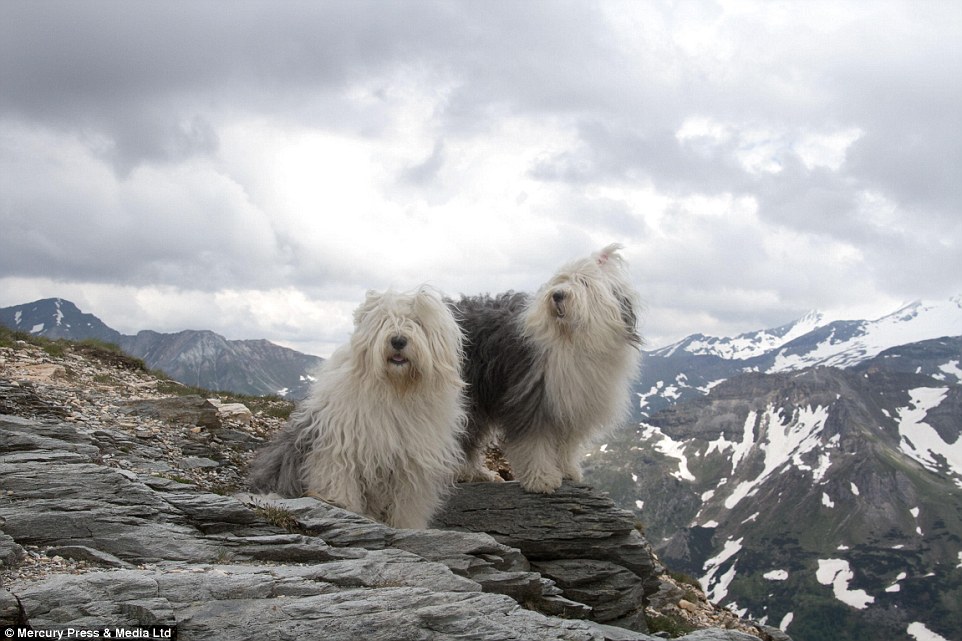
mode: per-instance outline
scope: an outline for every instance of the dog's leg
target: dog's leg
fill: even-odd
[[[407,492],[399,494],[392,505],[388,508],[386,522],[392,527],[402,529],[426,529],[438,505],[438,493],[433,489],[421,488],[422,493]]]
[[[559,461],[561,468],[563,478],[577,482],[583,481],[583,475],[581,467],[581,459],[583,455],[583,448],[579,440],[574,438],[564,440],[560,445],[559,452]]]
[[[343,508],[354,513],[370,516],[363,491],[358,480],[349,473],[333,474],[334,478],[326,478],[326,475],[317,474],[315,468],[315,473],[308,476],[308,486],[306,494]]]
[[[462,446],[464,454],[464,459],[457,476],[458,482],[503,482],[501,476],[487,467],[484,460],[485,448],[494,435],[494,430],[485,426],[479,426],[471,419],[462,442]]]
[[[468,454],[464,462],[461,467],[458,477],[458,482],[503,482],[503,478],[496,472],[490,469],[485,465],[484,458],[484,448],[478,448],[472,453]]]
[[[511,465],[515,477],[526,491],[548,494],[553,492],[562,484],[562,472],[558,463],[558,453],[553,445],[544,437],[526,435],[525,437],[505,441],[505,453]],[[547,428],[543,427],[530,432],[544,434]]]
[[[412,466],[414,462],[408,462],[412,467],[397,472],[390,481],[391,487],[387,489],[390,502],[386,507],[384,521],[392,527],[419,530],[426,529],[441,502],[441,481],[426,470]]]

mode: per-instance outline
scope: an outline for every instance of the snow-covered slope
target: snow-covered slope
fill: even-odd
[[[814,330],[827,324],[829,320],[825,315],[817,311],[812,311],[796,321],[780,327],[742,334],[732,338],[710,337],[699,335],[686,338],[681,342],[664,350],[671,351],[679,347],[692,354],[717,356],[727,360],[745,360],[765,355],[800,337],[804,336]]]
[[[918,301],[876,320],[839,320],[814,312],[781,327],[724,338],[695,335],[644,356],[637,392],[636,422],[615,433],[585,459],[586,478],[636,515],[667,565],[698,577],[712,600],[787,631],[796,641],[888,639],[902,641],[962,639],[962,607],[956,597],[962,588],[962,295],[943,301]]]
[[[854,368],[819,367],[789,372],[740,374],[716,386],[706,395],[672,405],[639,423],[612,434],[585,459],[586,481],[608,492],[621,507],[634,511],[660,556],[670,567],[697,576],[711,600],[785,630],[795,641],[887,639],[894,641],[920,641],[912,632],[922,626],[945,639],[961,639],[962,549],[962,386],[899,368],[914,350],[901,350],[892,358],[883,354]],[[946,353],[953,349],[958,360],[962,340],[927,341]]]
[[[780,346],[768,371],[772,372],[794,370],[817,365],[851,367],[876,356],[889,348],[941,337],[962,335],[962,296],[956,296],[946,301],[930,302],[916,301],[888,315],[874,321],[841,321],[815,328],[810,332]]]
[[[777,328],[761,330],[732,337],[710,337],[699,334],[690,336],[672,345],[645,353],[636,389],[639,399],[637,419],[642,419],[677,402],[705,395],[722,381],[746,372],[786,372],[816,366],[855,367],[893,348],[942,338],[962,336],[962,295],[943,301],[917,301],[877,320],[834,320],[818,312],[811,312],[796,321]],[[951,354],[942,361],[930,365],[943,372],[944,380],[955,382],[962,380],[962,371],[957,356],[953,362]]]
[[[785,371],[818,365],[851,366],[892,347],[934,338],[962,335],[962,295],[943,301],[915,301],[881,318],[874,320],[836,320],[814,310],[795,321],[777,328],[759,330],[732,337],[715,337],[696,334],[674,344],[648,353],[654,357],[670,357],[681,351],[700,356],[713,356],[732,361],[748,361],[768,357],[775,361],[768,371]]]

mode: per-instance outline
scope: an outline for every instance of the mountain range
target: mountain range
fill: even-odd
[[[787,631],[796,641],[876,639],[931,641],[962,638],[962,296],[947,301],[914,303],[875,321],[828,321],[816,312],[785,326],[726,338],[690,336],[676,344],[646,353],[637,388],[639,402],[632,426],[616,432],[586,458],[586,479],[636,514],[666,565],[697,577],[714,602]]]
[[[835,640],[962,641],[962,295],[943,301],[915,302],[877,320],[832,320],[814,311],[787,325],[729,337],[690,336],[673,345],[645,352],[635,389],[637,400],[629,425],[612,434],[585,458],[586,482],[608,492],[620,506],[633,511],[664,563],[699,580],[713,602],[786,631],[795,641]],[[179,381],[204,387],[258,394],[279,392],[297,400],[304,395],[311,371],[322,361],[264,341],[231,341],[209,331],[123,335],[61,298],[0,309],[0,325],[52,338],[95,338],[111,342]]]
[[[144,360],[148,367],[161,371],[179,382],[207,389],[254,395],[274,394],[297,400],[306,396],[313,373],[324,359],[280,346],[265,340],[229,340],[209,330],[186,330],[174,333],[161,333],[145,330],[133,335],[124,335],[108,326],[92,314],[82,312],[74,303],[60,298],[52,298],[0,309],[0,324],[12,329],[52,339],[86,340],[95,339],[115,344],[128,354]]]
[[[638,388],[641,399],[637,407],[639,419],[651,415],[676,402],[701,397],[722,381],[745,372],[777,373],[817,366],[850,367],[872,358],[891,348],[943,337],[962,335],[962,295],[943,301],[915,301],[877,320],[829,320],[822,314],[814,311],[791,323],[775,328],[746,333],[733,337],[715,337],[693,334],[674,344],[645,353]],[[926,373],[937,378],[958,381],[962,376],[958,359],[950,356]]]

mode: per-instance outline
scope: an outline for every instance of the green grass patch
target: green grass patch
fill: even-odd
[[[255,512],[271,524],[293,533],[303,533],[295,515],[291,512],[283,508],[272,505],[263,505],[255,508]]]
[[[18,349],[26,345],[36,346],[52,357],[63,357],[70,351],[96,359],[110,366],[133,371],[143,372],[157,379],[157,392],[173,396],[199,395],[205,398],[216,398],[226,403],[243,403],[255,414],[261,413],[265,416],[287,420],[295,407],[294,403],[276,395],[257,396],[226,391],[211,390],[181,383],[172,379],[164,372],[154,369],[149,369],[142,359],[128,355],[116,344],[97,339],[85,339],[81,341],[72,341],[63,339],[53,340],[0,326],[0,347]],[[113,382],[105,375],[96,375],[95,382],[107,384]]]
[[[650,635],[664,634],[669,638],[676,638],[687,634],[696,630],[697,628],[683,619],[669,615],[646,613],[646,621]]]
[[[700,590],[702,589],[699,580],[683,572],[670,571],[669,576],[680,584],[692,586]]]
[[[26,332],[12,330],[6,327],[0,327],[0,346],[13,348],[15,349],[20,348],[25,344],[39,346],[53,341],[35,336]]]
[[[51,357],[60,358],[66,355],[67,349],[66,345],[60,341],[50,341],[45,344],[40,345],[41,349]]]

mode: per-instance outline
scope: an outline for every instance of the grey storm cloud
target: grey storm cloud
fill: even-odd
[[[649,292],[651,332],[669,337],[708,317],[721,332],[783,322],[809,307],[958,294],[962,267],[962,122],[962,7],[956,3],[844,2],[823,5],[693,2],[223,2],[7,1],[0,4],[0,207],[3,304],[15,304],[27,292],[99,287],[101,301],[110,287],[196,292],[296,290],[312,300],[333,296],[342,309],[363,289],[423,278],[458,292],[533,287],[563,261],[613,240],[626,243],[640,287]]]

